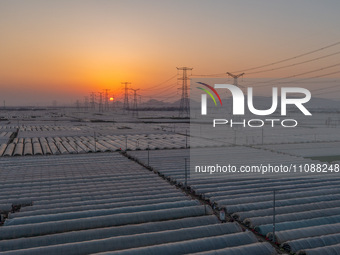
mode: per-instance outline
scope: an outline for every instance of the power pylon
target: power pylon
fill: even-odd
[[[103,92],[98,92],[99,94],[99,112],[103,112]]]
[[[187,71],[190,70],[194,69],[193,68],[185,67],[177,67],[177,70],[182,70],[183,72],[183,74],[181,78],[177,78],[180,80],[182,80],[182,88],[181,86],[182,93],[180,102],[179,117],[188,117],[189,115],[189,102],[188,89],[188,85],[187,80],[189,79],[187,75]]]
[[[113,94],[112,96],[111,96],[113,100],[112,101],[111,106],[111,110],[114,111],[115,109],[115,98]],[[111,100],[110,99],[110,101],[111,101]]]
[[[88,111],[89,105],[89,98],[86,96],[85,95],[84,102],[84,110],[87,111]]]
[[[77,98],[76,103],[76,108],[79,112],[80,106],[80,102]]]
[[[90,95],[90,106],[91,110],[95,110],[95,92],[91,92]]]
[[[137,91],[141,89],[132,89],[130,87],[130,91],[131,90],[134,92],[134,96],[132,110],[132,116],[134,116],[138,117],[138,113],[137,98]]]
[[[104,97],[104,107],[105,111],[108,111],[109,109],[109,99],[108,92],[111,90],[109,89],[104,89],[105,92]]]
[[[235,79],[234,80],[233,85],[234,85],[242,89],[243,91],[244,87],[239,85],[238,84],[238,78],[244,75],[246,73],[241,73],[236,75],[229,72],[225,73],[227,74],[231,77]],[[235,116],[235,120],[239,120],[241,119],[240,116]],[[232,112],[231,108],[229,108],[229,114],[233,113]],[[236,136],[235,134],[235,138],[236,140]]]
[[[124,90],[124,104],[123,106],[124,110],[129,110],[129,106],[128,93],[128,84],[132,84],[129,82],[120,82],[125,85]]]
[[[225,73],[227,74],[231,77],[235,79],[234,80],[233,85],[238,86],[239,86],[238,83],[238,78],[244,75],[246,73],[242,73],[235,75],[229,72]]]

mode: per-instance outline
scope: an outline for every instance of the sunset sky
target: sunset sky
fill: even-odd
[[[314,50],[340,41],[340,0],[319,0],[279,1],[270,0],[226,1],[178,0],[172,1],[119,0],[79,1],[61,0],[57,1],[35,0],[0,0],[0,101],[6,100],[7,105],[51,105],[54,99],[61,103],[73,103],[77,99],[82,100],[92,92],[101,92],[107,88],[118,99],[122,92],[121,82],[131,82],[131,88],[141,88],[139,92],[146,101],[148,97],[171,97],[176,100],[177,87],[176,82],[177,67],[186,66],[193,68],[192,75],[217,74],[241,70],[266,64]],[[245,78],[280,78],[340,63],[340,54],[290,68],[284,68],[276,71],[245,75]],[[322,56],[340,51],[340,44],[317,53],[282,64],[289,64]],[[298,77],[307,77],[340,70],[339,65],[317,73],[303,75]],[[325,78],[340,78],[339,73]],[[171,78],[168,82],[153,88],[153,87]]]

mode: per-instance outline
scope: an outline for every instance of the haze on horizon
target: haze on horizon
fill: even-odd
[[[141,88],[140,94],[146,99],[153,97],[162,100],[170,95],[175,101],[177,93],[176,67],[184,66],[193,67],[192,75],[211,74],[222,74],[228,71],[232,72],[266,64],[314,50],[340,41],[339,22],[340,2],[335,0],[317,1],[304,0],[296,1],[245,0],[237,1],[216,0],[212,1],[195,0],[179,1],[134,0],[120,1],[86,1],[2,0],[0,4],[0,102],[6,101],[6,105],[51,105],[53,100],[57,100],[59,104],[72,104],[78,99],[82,100],[92,92],[100,92],[107,88],[118,100],[122,92],[121,82],[126,81],[131,82],[131,88]],[[338,64],[340,60],[340,54],[297,66],[255,74],[246,75],[245,80],[249,82],[264,78],[274,79]],[[340,51],[340,45],[298,59],[302,61]],[[334,86],[340,82],[340,73],[324,76],[326,86]],[[323,71],[303,75],[299,78],[312,77],[319,74],[334,72],[340,68],[336,66]],[[320,85],[314,80],[310,84],[306,81],[303,85],[318,90]],[[339,98],[339,90],[335,93],[326,93],[321,96],[335,99]],[[159,84],[170,79],[162,85]]]

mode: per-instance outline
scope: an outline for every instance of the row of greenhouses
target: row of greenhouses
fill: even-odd
[[[219,209],[225,209],[229,217],[240,222],[257,233],[275,242],[288,252],[301,254],[338,254],[333,252],[337,247],[340,230],[340,176],[338,172],[331,175],[319,175],[315,178],[308,176],[293,178],[252,178],[254,177],[238,179],[234,177],[228,178],[208,178],[203,175],[188,173],[187,184],[192,193],[196,194],[210,203],[212,207]],[[189,150],[176,150],[151,152],[148,160],[143,153],[135,151],[128,154],[134,159],[148,166],[160,175],[180,185],[185,184],[185,159],[190,157]],[[218,157],[232,164],[254,165],[260,162],[287,162],[295,164],[305,163],[310,164],[319,162],[303,158],[261,149],[236,147],[230,147],[228,153]],[[211,148],[208,155],[219,155],[221,150],[217,148]],[[275,235],[273,231],[274,190],[275,192]],[[208,153],[205,149],[195,149],[200,156]]]
[[[174,134],[152,134],[148,135],[142,135],[110,136],[112,135],[93,137],[95,136],[63,137],[48,137],[16,138],[9,144],[2,144],[0,147],[0,156],[17,156],[40,155],[73,154],[77,154],[95,152],[108,152],[124,150],[143,150],[148,149],[152,150],[159,149],[164,149],[185,148],[188,144],[187,137],[185,136]]]
[[[260,146],[263,148],[274,151],[305,157],[311,157],[334,156],[339,156],[340,154],[340,142],[336,141],[338,142],[317,142],[294,144],[276,144]]]
[[[9,131],[8,132],[6,131],[1,132],[0,130],[0,145],[3,144],[7,144],[10,139],[11,135],[12,137],[13,132]]]
[[[162,179],[158,175],[118,153],[98,153],[83,155],[62,155],[58,157],[39,157],[1,158],[0,185],[0,211],[2,222],[0,229],[0,254],[94,254],[98,253],[129,254],[188,254],[201,252],[223,254],[248,254],[275,255],[277,251],[268,243],[260,243],[252,232],[244,232],[238,223],[221,223],[210,206],[185,194],[182,190]]]
[[[2,144],[0,147],[0,156],[21,156],[44,155],[71,154],[76,154],[96,152],[107,152],[131,150],[148,150],[171,149],[188,148],[190,141],[188,136],[176,134],[149,134],[147,135],[117,135],[95,136],[47,137],[19,138],[14,138],[11,144]],[[191,146],[196,147],[206,146],[210,147],[215,146],[221,146],[222,143],[211,141],[195,141],[191,143]]]

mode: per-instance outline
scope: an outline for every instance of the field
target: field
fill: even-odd
[[[324,164],[328,167],[339,163],[339,145],[340,141],[339,122],[340,118],[337,113],[319,114],[316,119],[323,118],[320,125],[305,122],[295,131],[280,128],[278,136],[269,126],[255,131],[248,129],[226,129],[221,140],[207,140],[204,135],[209,128],[205,123],[199,126],[200,137],[190,137],[189,119],[177,118],[178,111],[141,111],[138,118],[121,110],[100,113],[68,108],[55,109],[16,109],[0,111],[0,211],[1,215],[0,238],[0,250],[2,254],[213,254],[330,254],[332,249],[339,250],[340,236],[340,176],[337,171],[325,176],[299,176],[295,178],[225,178],[193,175],[189,170],[190,149],[204,160],[207,150],[234,165],[256,165],[264,161],[276,164]],[[329,117],[333,122],[325,124]],[[273,224],[275,214],[275,230]]]

